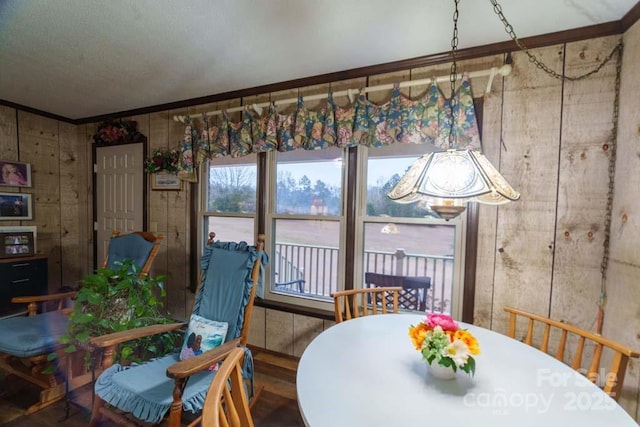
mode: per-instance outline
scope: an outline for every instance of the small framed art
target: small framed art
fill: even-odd
[[[35,253],[37,250],[37,226],[0,226],[0,236],[4,233],[31,233],[33,236],[33,252]]]
[[[33,212],[33,208],[31,194],[15,193],[0,193],[0,220],[28,220],[32,219]]]
[[[33,233],[34,232],[27,231],[23,232],[0,232],[0,258],[31,256],[35,254],[35,241]]]
[[[151,174],[151,189],[154,190],[164,191],[171,190],[181,190],[182,185],[180,180],[178,176],[174,174],[164,173],[163,172]]]
[[[0,185],[7,186],[30,187],[32,186],[31,181],[31,169],[30,164],[12,161],[0,160]]]

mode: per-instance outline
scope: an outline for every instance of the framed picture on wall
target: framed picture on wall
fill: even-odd
[[[0,220],[28,220],[32,219],[33,209],[31,194],[13,193],[0,193]]]
[[[0,185],[7,186],[30,187],[32,186],[31,181],[31,169],[30,165],[31,164],[4,160],[0,160]]]
[[[23,233],[27,232],[33,234],[33,240],[34,254],[37,250],[37,226],[0,226],[0,233],[8,233],[12,232]]]
[[[151,189],[160,191],[175,190],[181,190],[182,183],[181,182],[177,175],[173,174],[159,172],[151,175]]]
[[[33,233],[29,231],[23,232],[0,232],[0,258],[32,256],[35,252],[35,241]]]

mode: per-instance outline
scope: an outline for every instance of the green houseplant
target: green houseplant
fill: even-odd
[[[171,323],[175,321],[164,312],[162,298],[167,295],[163,285],[164,276],[141,276],[139,268],[132,264],[131,259],[117,264],[117,269],[99,269],[82,280],[82,286],[78,292],[73,310],[69,315],[69,322],[66,333],[60,337],[60,342],[67,353],[85,350],[85,362],[88,368],[91,361],[91,350],[88,343],[89,338],[150,325]],[[168,333],[138,339],[121,345],[116,355],[120,362],[125,364],[163,355],[173,350],[180,339],[178,333]],[[58,356],[53,352],[48,359],[53,360]]]

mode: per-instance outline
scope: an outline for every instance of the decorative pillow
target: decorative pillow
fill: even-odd
[[[207,319],[192,313],[180,355],[180,360],[184,360],[212,349],[221,345],[225,339],[228,327],[228,323],[214,321]]]

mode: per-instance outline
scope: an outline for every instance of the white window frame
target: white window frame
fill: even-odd
[[[210,217],[222,217],[253,218],[253,238],[247,241],[248,244],[253,245],[257,237],[258,223],[257,207],[258,187],[259,183],[257,182],[259,175],[257,156],[256,157],[256,212],[251,214],[239,213],[233,213],[211,212],[207,210],[209,176],[210,166],[210,160],[207,160],[200,169],[199,177],[200,181],[199,190],[197,196],[199,209],[198,216],[200,219],[197,226],[197,231],[200,241],[198,247],[198,260],[200,260],[205,245],[209,237],[208,230],[204,226],[204,222]],[[219,159],[223,162],[227,161],[230,166],[238,164],[246,164],[248,159],[238,158],[224,157]],[[216,240],[231,240],[224,236],[224,230],[213,230],[216,234]]]
[[[364,274],[364,229],[365,223],[379,223],[383,225],[389,222],[411,224],[432,225],[451,225],[455,226],[453,284],[451,307],[451,315],[457,319],[461,319],[464,293],[464,278],[466,230],[466,215],[464,214],[448,221],[435,218],[373,217],[367,215],[366,204],[367,200],[367,170],[369,151],[368,147],[360,146],[358,150],[357,158],[358,164],[358,173],[356,227],[355,235],[359,237],[355,243],[354,288],[360,288],[364,286],[363,280]],[[431,146],[420,145],[423,154],[432,150]],[[388,147],[396,147],[398,144]]]
[[[461,318],[464,292],[464,281],[466,218],[464,214],[447,222],[433,218],[391,218],[370,217],[366,215],[367,173],[368,147],[359,146],[357,150],[357,186],[355,190],[356,204],[356,239],[354,243],[355,251],[353,274],[354,288],[362,288],[364,253],[364,224],[374,222],[387,223],[392,220],[400,223],[419,224],[443,224],[455,226],[454,274],[451,313],[456,318]],[[280,219],[303,220],[319,220],[317,215],[304,215],[280,214],[275,212],[276,184],[276,171],[277,151],[266,152],[266,164],[264,194],[266,198],[265,211],[265,243],[267,251],[271,256],[275,247],[274,232],[274,222]],[[342,148],[342,199],[341,214],[337,216],[325,216],[321,218],[338,221],[340,229],[338,267],[338,277],[337,290],[343,290],[345,285],[346,243],[346,211],[347,205],[346,194],[347,176],[349,168],[347,150]],[[255,214],[244,214],[214,213],[206,211],[209,171],[208,161],[200,172],[199,198],[198,205],[200,207],[198,227],[198,234],[202,240],[198,248],[198,260],[208,236],[203,224],[208,216],[228,217],[244,217],[253,218],[254,230],[253,236],[257,236],[258,224],[257,208]],[[302,295],[294,295],[278,292],[271,289],[273,280],[270,263],[265,269],[264,300],[333,312],[333,300],[322,301]],[[260,175],[259,163],[256,159],[257,179]],[[224,231],[222,230],[216,237],[224,240]],[[241,159],[231,159],[231,163],[243,163]],[[256,208],[260,201],[256,192]],[[424,153],[429,149],[425,144]]]
[[[348,170],[346,149],[342,149],[341,187],[342,191],[340,215],[324,215],[320,217],[314,215],[282,214],[276,213],[277,152],[273,151],[267,153],[267,169],[266,173],[268,185],[266,190],[267,200],[265,223],[266,247],[271,255],[275,249],[274,226],[277,220],[308,220],[312,221],[325,220],[338,222],[340,230],[338,244],[339,250],[337,272],[344,272],[345,260],[345,254],[344,250],[346,239],[345,225],[346,221],[345,210],[346,171]],[[266,269],[266,275],[267,279],[265,287],[265,300],[278,302],[327,311],[333,311],[333,301],[329,298],[322,300],[313,297],[302,295],[293,295],[273,290],[271,286],[274,280],[271,264]],[[337,289],[344,289],[344,274],[338,274]],[[308,151],[308,153],[318,153],[318,151]]]

